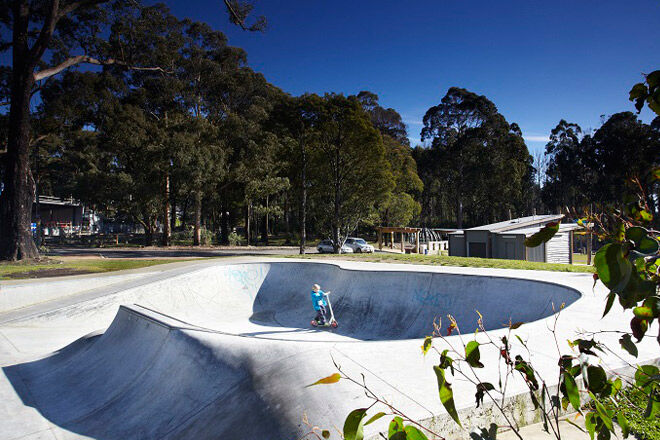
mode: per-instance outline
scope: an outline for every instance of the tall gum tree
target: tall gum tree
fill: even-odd
[[[55,75],[76,65],[87,64],[107,66],[112,65],[135,70],[164,70],[159,66],[147,66],[141,63],[139,53],[131,54],[114,50],[111,41],[115,36],[111,31],[109,39],[105,38],[107,26],[114,21],[121,22],[122,16],[126,11],[140,9],[137,1],[121,0],[36,1],[22,0],[1,0],[0,5],[0,23],[11,37],[8,41],[0,41],[0,49],[11,50],[12,62],[6,94],[9,99],[9,110],[6,152],[3,156],[2,189],[0,196],[0,259],[13,260],[36,258],[39,254],[30,233],[30,219],[34,193],[34,182],[29,165],[30,149],[30,104],[32,96],[39,91],[40,84]],[[246,23],[253,7],[250,1],[224,0],[231,22],[249,31],[264,30],[265,20],[261,16],[252,24]]]

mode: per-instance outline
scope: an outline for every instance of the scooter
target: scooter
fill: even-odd
[[[338,327],[338,323],[335,318],[329,297],[331,291],[327,291],[329,292],[324,292],[324,295],[326,298],[329,310],[331,315],[329,320],[324,324],[319,324],[314,318],[311,322],[311,325],[315,327],[327,327],[336,328]]]

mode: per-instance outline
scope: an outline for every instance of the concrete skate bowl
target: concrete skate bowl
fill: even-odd
[[[309,292],[313,283],[318,283],[327,291],[333,292],[330,296],[335,315],[339,322],[339,328],[333,331],[339,334],[362,340],[409,339],[425,337],[432,332],[434,318],[452,314],[463,329],[470,332],[476,328],[477,310],[483,315],[486,329],[491,330],[504,326],[511,322],[531,322],[548,316],[563,303],[570,304],[579,298],[579,292],[566,287],[530,280],[424,272],[347,270],[333,265],[321,264],[278,263],[262,266],[265,276],[257,291],[253,306],[251,321],[271,326],[294,327],[308,327],[313,314]]]
[[[162,286],[142,287],[139,292],[126,292],[124,304],[132,302],[176,318],[192,325],[244,336],[295,338],[302,336],[309,340],[310,322],[314,315],[310,295],[312,284],[319,283],[325,291],[331,291],[332,306],[339,325],[333,334],[360,340],[385,340],[423,338],[432,332],[434,318],[452,314],[465,332],[475,330],[478,309],[483,316],[486,329],[491,330],[504,326],[511,322],[531,322],[548,316],[563,303],[569,305],[581,295],[569,287],[526,279],[409,271],[377,271],[345,269],[332,264],[316,263],[277,263],[218,265],[170,280]]]
[[[531,280],[407,271],[350,270],[328,263],[272,263],[216,265],[122,292],[90,304],[91,312],[121,304],[141,304],[121,306],[105,333],[89,335],[48,356],[36,361],[2,368],[26,406],[34,406],[45,419],[72,434],[99,439],[274,439],[301,438],[307,428],[300,423],[303,411],[311,420],[339,426],[364,393],[342,382],[322,390],[305,387],[333,368],[328,350],[338,350],[342,344],[361,349],[374,344],[389,348],[389,341],[420,338],[430,334],[434,317],[452,313],[466,332],[474,330],[478,309],[484,315],[486,327],[493,330],[511,321],[530,322],[551,315],[553,305],[574,303],[580,293],[568,287]],[[313,282],[333,292],[331,296],[340,327],[332,331],[310,329],[309,322],[314,313],[309,294]],[[414,346],[414,352],[419,354],[419,341],[397,342]],[[379,379],[369,376],[370,384]]]

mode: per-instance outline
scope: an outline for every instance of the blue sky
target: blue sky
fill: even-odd
[[[206,22],[228,34],[230,44],[246,49],[250,66],[264,74],[269,81],[291,94],[335,92],[351,95],[367,89],[379,95],[382,106],[396,108],[407,124],[412,146],[418,144],[422,118],[428,108],[437,104],[450,86],[463,87],[490,98],[509,121],[519,123],[531,152],[542,151],[552,128],[563,118],[580,124],[584,130],[599,128],[603,116],[635,109],[627,98],[631,85],[642,80],[642,74],[660,68],[660,38],[656,35],[660,18],[660,0],[568,0],[554,1],[416,0],[407,2],[390,0],[258,0],[256,12],[267,17],[270,26],[265,33],[247,33],[230,24],[221,0],[164,0],[176,15]],[[652,113],[645,109],[640,116],[646,123],[652,119]]]
[[[461,86],[490,98],[509,121],[520,124],[531,151],[542,148],[550,131],[561,118],[579,123],[583,128],[598,128],[602,116],[634,108],[626,98],[630,87],[641,79],[641,73],[660,68],[660,39],[656,36],[660,18],[660,2],[656,0],[491,1],[473,0],[393,1],[261,0],[256,11],[267,16],[270,28],[263,34],[246,33],[229,25],[220,0],[166,1],[176,15],[206,21],[227,34],[231,44],[247,49],[250,64],[271,82],[292,94],[334,92],[350,94],[369,89],[379,95],[383,106],[396,108],[408,124],[412,142],[417,144],[423,115],[429,107],[437,104],[450,86]],[[643,112],[643,120],[650,121],[650,112]]]

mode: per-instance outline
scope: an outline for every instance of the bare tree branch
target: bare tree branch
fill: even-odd
[[[50,41],[56,25],[59,19],[59,0],[51,0],[50,7],[48,14],[45,19],[40,34],[30,52],[30,62],[35,64],[40,60]]]
[[[248,31],[249,29],[245,26],[244,21],[244,19],[240,17],[230,4],[229,0],[224,0],[224,2],[230,14],[233,18],[234,20],[243,30]]]
[[[57,74],[62,71],[72,66],[83,63],[106,66],[107,65],[117,65],[125,67],[130,70],[143,71],[151,71],[160,72],[166,74],[170,72],[160,67],[141,67],[133,66],[121,60],[118,60],[111,58],[105,60],[101,60],[85,55],[80,55],[69,58],[58,65],[53,67],[44,69],[33,74],[35,82]]]
[[[82,0],[77,2],[72,3],[62,8],[58,15],[58,20],[76,10],[77,9],[86,7],[91,6],[95,6],[104,3],[106,3],[110,0]]]

